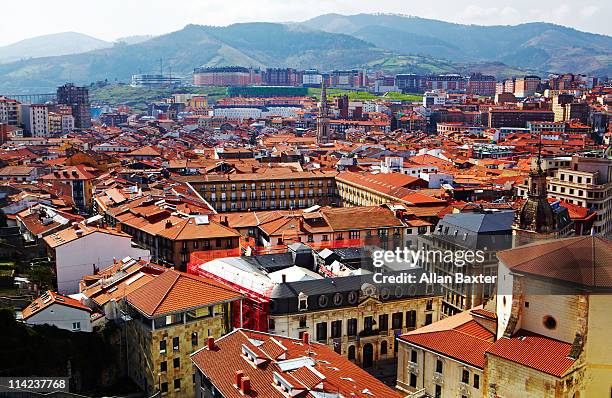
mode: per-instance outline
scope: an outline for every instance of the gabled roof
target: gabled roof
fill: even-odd
[[[487,354],[497,356],[505,359],[543,372],[558,377],[562,377],[572,366],[576,360],[568,357],[573,344],[564,342],[523,330],[519,330],[515,335],[510,338],[502,337],[486,351]]]
[[[493,344],[494,334],[474,320],[471,311],[465,311],[454,316],[446,318],[442,320],[405,334],[399,337],[400,339],[409,343],[454,359],[463,363],[476,367],[480,369],[484,369],[485,363],[485,353]]]
[[[148,317],[153,317],[208,306],[219,303],[236,300],[242,297],[238,292],[210,279],[169,269],[146,284],[127,295],[127,301],[139,311]]]
[[[62,305],[84,311],[90,313],[91,309],[83,304],[79,301],[69,297],[61,295],[49,290],[35,300],[22,311],[23,319],[27,319],[43,310],[44,309],[54,304]]]
[[[275,386],[274,377],[280,377],[292,385],[296,390],[300,390],[299,398],[320,398],[324,397],[335,398],[345,397],[360,398],[400,398],[399,394],[324,344],[316,343],[305,344],[301,340],[242,329],[238,329],[215,341],[215,348],[211,350],[204,348],[192,354],[191,359],[198,368],[226,398],[241,398],[246,397],[233,385],[235,372],[240,371],[251,380],[251,392],[248,396],[266,398],[287,398],[285,394]],[[243,355],[245,351],[263,363],[257,366]]]

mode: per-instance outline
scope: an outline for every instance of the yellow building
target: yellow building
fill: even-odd
[[[577,237],[546,241],[499,252],[497,296],[483,307],[461,313],[400,337],[397,385],[412,397],[433,396],[437,397],[558,398],[575,398],[608,397],[612,391],[612,346],[609,342],[609,331],[612,326],[609,309],[612,304],[612,263],[608,254],[612,252],[612,240],[596,237]]]
[[[306,208],[316,205],[334,205],[336,196],[335,172],[311,171],[293,171],[287,168],[280,168],[276,169],[270,169],[262,173],[252,173],[217,175],[206,175],[177,177],[177,180],[189,183],[217,212],[257,210],[290,209]]]
[[[168,270],[126,296],[127,313],[131,319],[125,323],[127,337],[128,373],[130,377],[148,396],[161,391],[162,396],[175,397],[185,397],[194,396],[194,369],[190,358],[190,354],[206,345],[209,337],[218,338],[229,332],[232,328],[231,302],[241,299],[240,294],[233,290],[211,280],[173,270]]]

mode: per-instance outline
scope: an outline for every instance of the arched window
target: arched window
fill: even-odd
[[[348,359],[351,360],[355,360],[355,356],[356,350],[354,345],[350,345],[348,349]]]
[[[382,355],[386,355],[388,350],[388,346],[387,341],[382,341],[381,343],[380,350],[380,354]]]

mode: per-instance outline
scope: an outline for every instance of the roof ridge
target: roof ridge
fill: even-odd
[[[172,272],[172,273],[175,277],[174,281],[170,284],[168,288],[159,301],[155,306],[152,312],[150,313],[154,314],[161,305],[164,300],[168,295],[170,291],[174,286],[178,280],[180,276],[180,274],[176,272]],[[175,271],[176,270],[170,269],[165,272]],[[157,278],[156,278],[152,280],[157,280]],[[143,287],[147,285],[146,283]]]

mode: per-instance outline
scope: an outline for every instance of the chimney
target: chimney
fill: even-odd
[[[286,283],[286,274],[282,274],[281,276],[282,280],[282,283]]]
[[[250,395],[251,387],[250,378],[247,376],[246,376],[242,378],[241,383],[241,393],[244,395]]]
[[[215,341],[214,337],[208,337],[207,342],[207,349],[209,350],[213,350],[215,347]]]
[[[302,342],[305,344],[309,344],[309,334],[308,332],[304,332],[302,336]]]
[[[234,386],[238,388],[239,389],[241,389],[241,383],[242,379],[244,376],[244,372],[241,370],[237,370],[236,372],[235,370],[235,375]]]
[[[168,229],[172,227],[172,222],[169,220],[167,220],[165,224],[165,228]]]

